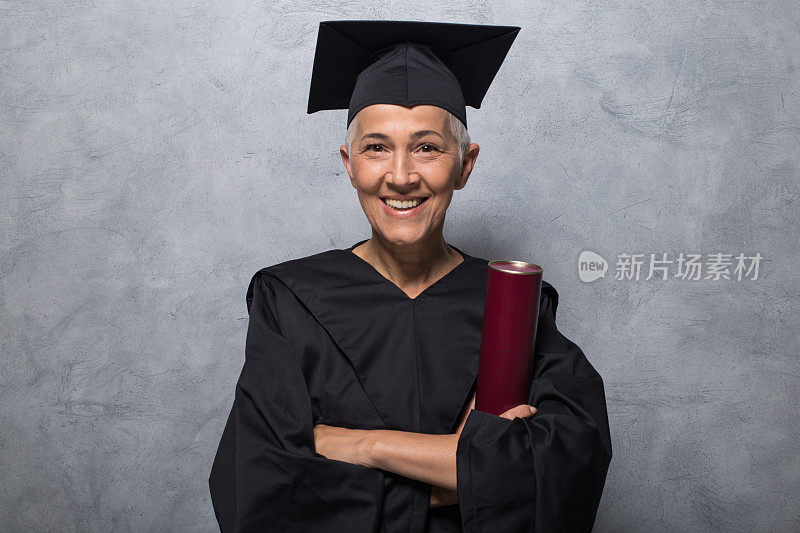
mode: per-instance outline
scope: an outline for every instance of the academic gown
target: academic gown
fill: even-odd
[[[488,261],[459,251],[465,260],[413,299],[352,251],[361,241],[348,248],[330,250],[261,269],[251,278],[246,297],[249,319],[243,368],[236,384],[234,401],[208,478],[212,502],[221,531],[332,532],[496,532],[591,531],[612,454],[603,381],[578,347],[555,328],[558,293],[543,280],[529,402],[539,410],[533,417],[510,420],[472,409],[456,446],[458,504],[428,509],[431,485],[386,471],[327,458],[315,452],[313,426],[320,423],[349,428],[398,430],[432,434],[455,433],[459,417],[473,393],[477,374]]]

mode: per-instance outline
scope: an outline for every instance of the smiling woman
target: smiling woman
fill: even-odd
[[[451,125],[450,112],[437,106],[423,105],[408,107],[392,104],[374,104],[361,109],[350,125],[354,139],[349,150],[345,144],[340,150],[342,159],[365,214],[372,227],[372,239],[354,252],[372,264],[385,276],[408,293],[418,293],[461,260],[444,242],[443,229],[446,215],[454,190],[461,190],[466,184],[479,152],[479,146],[473,142],[463,149]],[[407,267],[412,260],[417,267]]]
[[[249,318],[244,364],[208,482],[221,531],[497,532],[536,531],[591,531],[612,453],[602,380],[580,349],[555,328],[558,293],[546,280],[542,284],[529,404],[518,405],[499,416],[474,410],[488,262],[444,241],[443,227],[454,192],[466,186],[480,149],[467,135],[465,104],[478,108],[519,29],[515,27],[391,21],[340,21],[320,23],[308,111],[348,108],[348,133],[339,153],[371,228],[371,237],[346,248],[329,250],[264,268],[252,275],[246,297]]]

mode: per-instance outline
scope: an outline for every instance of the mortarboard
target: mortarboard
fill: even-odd
[[[521,27],[430,22],[345,20],[341,21],[325,21],[320,23],[313,68],[307,113],[330,109],[348,109],[347,126],[359,111],[369,105],[380,103],[396,104],[408,107],[421,104],[435,105],[451,112],[466,125],[466,105],[478,108]]]

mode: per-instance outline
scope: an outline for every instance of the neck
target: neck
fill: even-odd
[[[419,293],[451,270],[463,260],[462,256],[445,242],[441,231],[435,232],[422,241],[411,243],[395,243],[387,240],[373,231],[372,237],[353,251],[391,281],[408,293]]]

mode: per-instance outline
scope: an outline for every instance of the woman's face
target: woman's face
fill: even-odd
[[[446,111],[438,106],[420,105],[411,108],[389,104],[376,104],[363,108],[357,115],[358,124],[349,154],[344,144],[340,149],[342,158],[363,209],[374,231],[390,242],[399,245],[425,242],[434,232],[441,232],[453,191],[465,186],[479,150],[478,145],[473,143],[464,159],[463,168],[459,168],[459,148],[455,136],[450,132]]]

